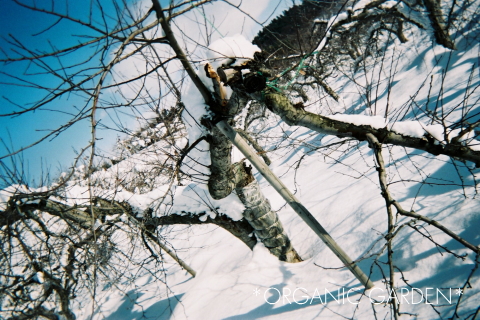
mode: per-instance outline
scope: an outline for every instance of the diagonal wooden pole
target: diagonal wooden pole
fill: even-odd
[[[216,127],[235,145],[263,176],[287,202],[294,210],[334,253],[365,287],[367,289],[371,289],[374,285],[370,279],[366,275],[348,256],[313,216],[288,189],[282,182],[259,157],[256,153],[234,129],[224,120],[217,122]]]

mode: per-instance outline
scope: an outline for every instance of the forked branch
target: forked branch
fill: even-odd
[[[427,223],[428,224],[433,226],[442,231],[466,247],[478,254],[480,253],[480,247],[474,245],[470,243],[449,229],[438,222],[434,220],[414,212],[415,211],[410,211],[404,210],[400,204],[396,200],[392,198],[388,188],[387,179],[384,160],[381,151],[382,145],[374,135],[370,133],[367,133],[366,136],[369,142],[370,146],[374,151],[375,155],[379,168],[378,167],[380,185],[382,190],[382,195],[388,203],[394,206],[399,214],[413,218]]]

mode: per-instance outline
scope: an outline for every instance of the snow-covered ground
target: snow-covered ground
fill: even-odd
[[[148,276],[140,277],[121,291],[114,287],[103,290],[95,319],[124,319],[156,318],[163,319],[329,319],[352,318],[358,319],[391,318],[391,312],[386,300],[390,296],[384,281],[389,278],[384,237],[387,231],[387,212],[380,191],[374,157],[366,142],[345,144],[334,150],[320,148],[338,141],[337,137],[329,137],[301,128],[287,126],[277,117],[270,114],[268,119],[256,121],[251,131],[258,133],[273,162],[270,166],[353,259],[362,259],[358,264],[375,284],[375,288],[366,292],[353,276],[258,173],[256,175],[264,192],[279,215],[296,249],[305,261],[295,264],[280,262],[260,243],[251,252],[243,243],[221,228],[207,225],[169,228],[168,242],[197,273],[195,279],[171,262],[165,276],[168,290]],[[342,98],[339,104],[322,101],[316,103],[308,110],[325,114],[328,105],[328,115],[337,120],[380,127],[387,126],[397,132],[417,138],[429,133],[440,143],[445,143],[444,132],[430,122],[427,117],[416,114],[417,110],[404,108],[413,95],[419,105],[428,98],[430,76],[441,78],[442,72],[449,70],[443,82],[443,102],[445,110],[461,102],[466,89],[478,87],[478,43],[467,45],[458,40],[460,50],[452,52],[432,43],[425,35],[419,34],[405,44],[394,44],[387,52],[395,56],[396,72],[391,91],[387,98],[386,83],[381,84],[376,106],[378,114],[383,114],[388,100],[390,122],[383,117],[370,117],[373,111],[365,106],[359,73],[356,85],[345,77],[339,77],[330,85],[337,90]],[[397,298],[404,318],[431,319],[453,316],[457,302],[461,299],[458,316],[473,319],[480,300],[480,279],[478,271],[468,278],[475,265],[475,254],[437,229],[418,221],[416,225],[421,234],[407,225],[400,230],[393,242]],[[384,147],[391,192],[404,208],[436,220],[471,243],[478,245],[480,241],[480,206],[475,185],[478,174],[471,163],[463,164],[444,156],[435,156],[409,149],[388,146]],[[207,202],[218,208],[217,213],[236,217],[243,207],[233,194],[228,207],[208,199],[206,188],[199,186],[197,191],[188,193],[189,186],[177,188],[179,204],[192,212],[208,211]],[[148,194],[128,196],[135,201],[154,202],[156,198]],[[429,238],[458,255],[467,255],[462,260],[434,244]],[[411,218],[396,216],[396,226],[409,222]],[[86,319],[90,314],[78,309],[79,319]],[[434,82],[432,92],[438,98],[438,82]],[[479,98],[477,91],[469,97],[471,102]],[[357,114],[364,116],[339,115],[339,111]],[[375,67],[368,75],[374,83]],[[478,140],[470,139],[467,144],[478,145]],[[459,130],[447,133],[450,140]],[[472,102],[474,111],[479,107]],[[473,66],[473,76],[468,79]]]
[[[367,143],[352,141],[336,145],[339,138],[316,133],[304,128],[290,127],[267,111],[268,117],[255,121],[249,130],[255,133],[273,161],[270,167],[302,202],[338,243],[371,279],[376,286],[367,292],[350,272],[259,174],[255,173],[264,193],[278,214],[295,248],[304,261],[295,264],[278,261],[260,242],[252,251],[242,242],[223,229],[214,225],[170,226],[161,230],[168,244],[198,274],[193,278],[165,254],[164,265],[148,273],[144,270],[128,281],[102,285],[97,292],[94,319],[193,319],[383,319],[392,317],[387,299],[389,295],[385,281],[389,278],[385,237],[388,228],[385,201],[381,194],[374,156]],[[452,109],[465,101],[467,91],[469,112],[474,115],[480,111],[478,100],[480,45],[466,41],[464,37],[457,38],[458,50],[453,52],[431,42],[425,33],[410,34],[408,43],[395,43],[387,50],[385,66],[395,65],[394,77],[376,66],[367,73],[358,72],[352,75],[337,76],[329,85],[342,97],[338,103],[324,97],[322,91],[311,92],[309,110],[341,121],[381,128],[385,127],[412,137],[420,137],[430,134],[439,143],[445,143],[459,134],[461,128],[451,127],[446,131],[412,106],[411,100],[421,106],[429,99],[432,110],[438,100],[445,112],[453,110],[448,120],[453,122],[461,116],[463,108]],[[396,292],[402,318],[432,319],[453,317],[459,300],[458,314],[460,318],[474,319],[478,314],[480,295],[480,270],[471,273],[475,266],[475,254],[436,228],[417,221],[414,228],[404,225],[393,240]],[[480,203],[477,193],[478,170],[471,164],[400,147],[383,146],[391,194],[404,208],[435,220],[474,245],[480,245]],[[160,141],[141,149],[107,170],[95,172],[94,178],[105,183],[99,186],[97,192],[120,201],[127,201],[140,212],[157,204],[157,216],[168,212],[187,212],[208,215],[224,214],[238,220],[244,207],[235,194],[217,202],[211,199],[205,186],[193,182],[171,188],[156,177],[146,183],[153,187],[148,190],[128,190],[115,186],[115,179],[148,172],[155,163],[166,161],[169,146]],[[74,310],[78,319],[90,319],[92,301],[86,296],[77,298]],[[183,98],[187,109],[201,107],[201,101],[191,89]],[[88,186],[79,184],[69,190],[71,200],[87,193]],[[366,108],[365,97],[375,91],[364,88],[378,88],[374,107]],[[460,140],[473,149],[478,149],[479,139],[469,135]],[[395,224],[400,226],[412,219],[397,214]],[[178,136],[178,145],[185,145],[186,137]],[[150,144],[138,137],[136,144],[142,146]],[[196,159],[208,165],[205,153]],[[202,132],[197,130],[190,139],[196,139]],[[388,105],[388,119],[382,117]],[[208,149],[205,141],[198,148]],[[237,161],[243,157],[235,150]],[[461,259],[437,245],[447,248]]]

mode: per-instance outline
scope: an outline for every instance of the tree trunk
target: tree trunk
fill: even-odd
[[[272,211],[269,201],[263,195],[257,181],[253,180],[251,183],[243,187],[236,188],[237,194],[246,208],[244,215],[245,218],[255,230],[256,235],[273,255],[277,256],[280,260],[288,262],[300,262],[302,260],[291,244],[291,242],[283,228],[282,224],[276,212]]]
[[[210,168],[211,174],[208,183],[209,194],[215,199],[222,199],[228,196],[233,190],[235,186],[234,176],[232,172],[232,164],[231,160],[232,144],[216,127],[214,127],[208,139],[210,146],[210,155],[211,163]]]
[[[234,181],[240,177],[235,177],[232,172],[233,168],[231,160],[232,143],[220,131],[220,130],[213,126],[211,129],[211,135],[207,138],[210,145],[210,155],[211,163],[210,167],[211,175],[208,182],[208,187],[210,195],[215,199],[222,199],[228,196],[236,186],[238,182]],[[231,119],[236,115],[247,105],[249,98],[241,93],[233,92],[226,107],[222,111],[221,116],[223,116]]]
[[[208,183],[209,194],[215,199],[222,199],[228,196],[235,188],[240,199],[247,209],[244,211],[244,216],[251,226],[255,229],[255,233],[269,251],[281,260],[289,262],[298,262],[302,260],[293,248],[290,240],[283,228],[276,212],[271,211],[270,205],[268,201],[263,195],[258,185],[250,171],[243,163],[232,164],[231,160],[232,142],[216,127],[212,125],[211,134],[208,139],[210,146],[210,155],[211,163],[210,168],[211,174]],[[231,119],[236,115],[245,107],[249,100],[248,96],[241,92],[234,91],[227,104],[217,115]],[[211,71],[209,75],[216,83],[214,72]],[[234,120],[228,120],[232,125]]]
[[[428,9],[431,23],[434,30],[434,35],[437,42],[445,47],[450,49],[455,50],[456,48],[455,44],[450,37],[446,22],[445,22],[441,8],[441,0],[423,0],[426,8]]]
[[[259,158],[254,151],[226,121],[219,121],[216,125],[232,142],[245,156],[255,167],[262,175],[292,208],[335,254],[368,290],[374,286],[371,280],[366,275],[343,250],[313,216],[288,189],[283,183]]]
[[[215,126],[212,131],[212,136],[210,140],[211,170],[211,175],[208,183],[209,191],[213,198],[220,199],[227,196],[235,189],[240,199],[245,206],[244,216],[255,232],[260,241],[268,248],[271,253],[283,261],[292,262],[297,262],[302,261],[292,246],[289,238],[284,230],[276,212],[272,211],[269,203],[262,193],[256,181],[248,168],[242,163],[238,163],[231,165],[231,156],[232,144],[225,135],[223,135]]]

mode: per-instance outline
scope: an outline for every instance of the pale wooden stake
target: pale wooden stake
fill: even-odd
[[[312,215],[288,189],[282,182],[259,157],[256,153],[234,129],[223,119],[215,125],[243,154],[294,210],[334,253],[343,263],[367,289],[373,288],[374,284],[366,275],[348,256],[333,239],[328,233]]]

